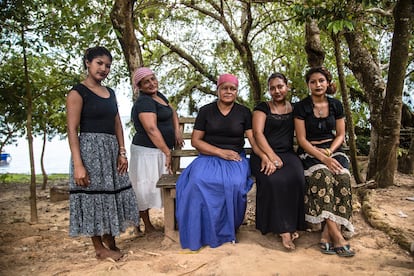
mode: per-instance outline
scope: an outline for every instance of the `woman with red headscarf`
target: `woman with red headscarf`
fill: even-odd
[[[196,250],[203,246],[217,247],[226,242],[236,242],[236,231],[243,221],[246,207],[246,196],[251,187],[253,182],[250,176],[249,162],[243,149],[245,141],[244,139],[245,133],[253,147],[253,139],[250,110],[246,107],[236,103],[238,88],[238,79],[230,74],[222,74],[217,81],[217,88],[218,100],[202,107],[196,119],[191,141],[192,145],[199,151],[199,155],[182,173],[176,183],[177,195],[176,213],[180,237],[181,247]]]
[[[171,149],[176,145],[183,145],[183,140],[179,125],[177,113],[163,94],[158,91],[158,81],[154,73],[151,69],[144,67],[140,67],[135,71],[133,80],[135,88],[139,90],[139,95],[132,108],[131,115],[136,132],[131,145],[130,178],[137,197],[139,214],[144,223],[145,233],[153,232],[155,229],[150,220],[149,208],[162,208],[162,201],[160,189],[156,187],[156,183],[162,174],[171,171]]]

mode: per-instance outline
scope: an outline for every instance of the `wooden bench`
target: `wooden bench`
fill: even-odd
[[[156,187],[161,189],[164,206],[164,235],[175,241],[179,241],[177,230],[177,225],[175,215],[176,182],[181,172],[184,168],[182,164],[183,158],[195,158],[199,154],[197,150],[193,148],[183,148],[179,149],[174,149],[171,153],[172,161],[171,165],[173,174],[163,174],[157,182]],[[191,145],[190,141],[194,123],[195,123],[195,118],[183,117],[179,119],[180,129],[186,142],[186,147]],[[251,154],[251,148],[246,146],[246,154]]]
[[[175,215],[176,184],[178,178],[180,173],[184,168],[182,164],[181,165],[182,158],[194,158],[198,155],[198,151],[193,148],[183,148],[179,149],[174,149],[171,154],[172,158],[172,174],[163,174],[157,182],[156,187],[161,189],[164,206],[164,235],[175,241],[179,240]],[[191,146],[190,143],[191,135],[195,121],[195,118],[191,117],[181,117],[179,120],[180,129],[183,134],[183,137],[186,141],[186,146]],[[252,151],[251,147],[245,147],[246,154],[250,155]],[[296,136],[295,136],[294,143],[295,150],[297,146]],[[347,146],[344,146],[345,153],[349,150]]]

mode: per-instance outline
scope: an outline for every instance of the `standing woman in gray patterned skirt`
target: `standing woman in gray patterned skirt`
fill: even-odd
[[[83,63],[87,73],[86,79],[73,87],[67,96],[67,125],[68,137],[71,153],[70,182],[70,236],[84,236],[91,237],[97,259],[103,259],[110,258],[117,261],[122,257],[122,253],[115,243],[115,236],[119,236],[129,226],[137,226],[139,221],[135,195],[128,174],[128,162],[124,142],[124,137],[115,94],[111,88],[103,86],[101,83],[109,74],[112,61],[112,56],[106,48],[97,46],[86,50]]]

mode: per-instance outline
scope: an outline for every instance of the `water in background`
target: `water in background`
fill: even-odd
[[[51,141],[46,142],[44,161],[46,174],[62,173],[66,174],[69,173],[70,153],[69,145],[67,139],[60,140],[57,136]],[[17,146],[13,145],[5,146],[4,151],[10,154],[12,159],[8,165],[0,166],[0,174],[11,173],[19,173],[30,174],[30,167],[28,143],[26,137],[18,139]],[[43,141],[41,137],[35,137],[33,141],[34,156],[35,162],[35,170],[36,174],[41,174],[40,159]],[[128,150],[131,143],[131,140],[129,136],[130,130],[126,128],[125,124],[129,121],[129,116],[122,116],[121,119],[124,129],[124,138],[126,147]]]
[[[70,153],[69,145],[67,139],[60,140],[57,136],[51,141],[46,143],[45,154],[44,160],[46,173],[51,174],[60,173],[67,174],[69,173]],[[0,166],[0,174],[11,173],[19,173],[30,174],[30,167],[28,143],[25,137],[18,139],[18,142],[17,146],[11,145],[6,146],[4,150],[11,155],[12,159],[9,165],[4,166]],[[35,162],[35,174],[41,174],[40,159],[43,141],[41,137],[36,137],[33,141],[34,156]],[[124,132],[125,147],[126,147],[129,154],[129,148],[131,144],[130,129],[125,126],[130,120],[130,116],[121,116]],[[182,158],[181,162],[183,167],[185,167],[195,158]],[[185,140],[185,148],[192,148],[190,140]]]

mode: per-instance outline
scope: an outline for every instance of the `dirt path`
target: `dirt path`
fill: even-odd
[[[250,193],[246,224],[240,228],[238,244],[226,244],[214,249],[206,247],[196,252],[181,249],[179,244],[163,237],[161,233],[149,236],[136,236],[131,229],[118,239],[118,245],[127,254],[122,261],[115,263],[111,261],[96,261],[89,238],[68,238],[68,201],[50,202],[48,191],[38,191],[38,207],[39,223],[30,225],[29,200],[28,186],[0,184],[0,275],[414,275],[414,257],[396,243],[398,237],[414,242],[414,202],[407,199],[414,196],[414,176],[397,174],[396,186],[386,189],[372,191],[368,198],[369,206],[355,202],[354,223],[356,227],[356,234],[349,240],[357,254],[354,258],[342,258],[335,255],[323,255],[318,250],[317,244],[319,236],[319,232],[302,232],[295,251],[290,253],[284,251],[278,238],[272,235],[262,235],[254,228],[254,190]],[[371,221],[387,228],[383,231],[372,228],[362,216],[362,206],[376,215]],[[163,228],[163,219],[162,210],[152,210],[151,214],[157,227]],[[392,238],[384,233],[388,230]]]

